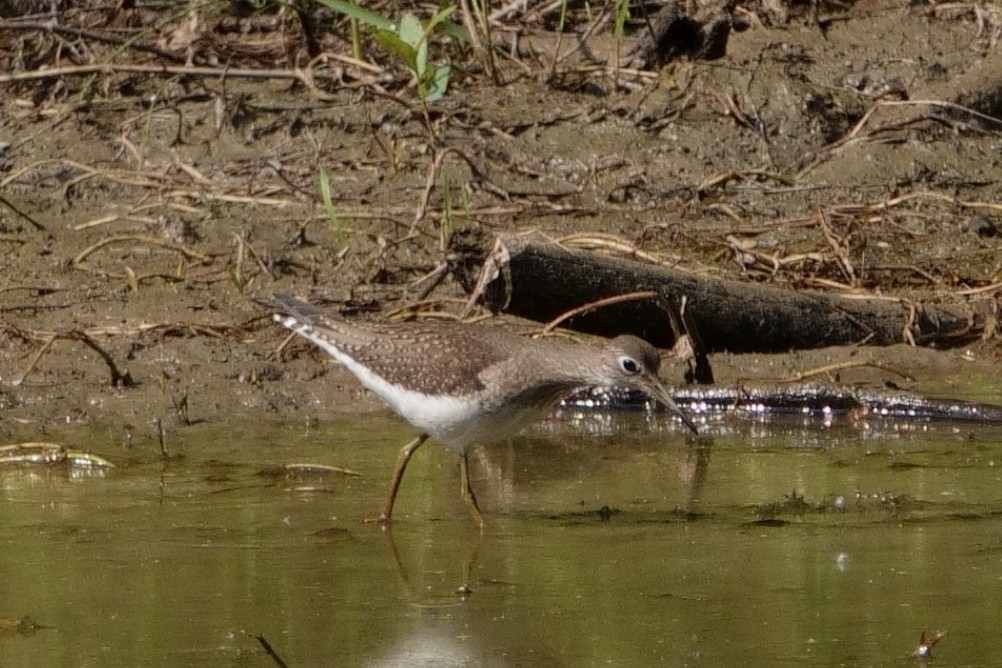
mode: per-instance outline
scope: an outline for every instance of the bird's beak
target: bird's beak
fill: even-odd
[[[683,422],[694,434],[698,434],[698,430],[692,421],[681,409],[674,400],[661,382],[655,378],[649,378],[644,385],[644,391],[650,396],[677,414]]]

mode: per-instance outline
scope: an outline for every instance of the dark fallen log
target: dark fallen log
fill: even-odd
[[[987,327],[998,327],[998,303],[990,301],[951,304],[923,304],[897,298],[856,298],[819,292],[805,292],[695,275],[659,266],[567,249],[557,244],[524,237],[507,237],[497,240],[504,248],[497,273],[484,287],[480,300],[492,310],[546,322],[573,308],[616,295],[647,290],[655,291],[676,309],[683,297],[708,351],[774,352],[842,345],[887,345],[904,342],[936,347],[955,347],[981,339]],[[585,332],[608,336],[631,331],[659,347],[669,348],[675,340],[664,308],[652,300],[625,303],[601,308],[573,318],[563,325]],[[480,271],[496,240],[480,232],[465,231],[454,234],[450,244],[450,268],[468,292],[474,291]]]

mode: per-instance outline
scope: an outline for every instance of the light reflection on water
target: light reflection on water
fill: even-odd
[[[116,462],[103,479],[84,479],[40,469],[0,469],[0,620],[30,619],[43,627],[28,635],[0,629],[0,665],[273,665],[250,634],[262,634],[290,665],[519,665],[887,665],[906,660],[924,630],[950,632],[933,651],[947,665],[995,665],[1002,595],[1002,433],[986,427],[868,421],[713,417],[704,426],[707,437],[692,440],[657,414],[620,413],[549,421],[512,445],[474,451],[471,465],[489,528],[480,536],[459,499],[456,457],[432,445],[418,452],[402,488],[392,533],[360,521],[379,511],[397,450],[412,434],[390,416],[310,430],[296,426],[196,427],[172,431],[172,444],[184,457],[161,464],[154,439],[127,449],[99,433],[71,432],[74,445]],[[267,471],[286,463],[307,461],[351,469],[363,475],[288,480]]]

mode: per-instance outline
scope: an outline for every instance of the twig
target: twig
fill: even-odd
[[[134,383],[128,371],[124,372],[120,371],[114,360],[109,353],[102,348],[98,343],[82,330],[73,330],[59,337],[62,338],[80,341],[99,354],[104,360],[110,369],[111,375],[111,383],[113,387],[132,387]]]
[[[410,229],[410,234],[414,234],[417,226],[426,215],[431,193],[437,181],[442,164],[447,156],[451,153],[458,156],[467,163],[477,180],[485,180],[486,176],[481,168],[471,158],[462,151],[454,147],[448,147],[436,153],[431,168],[428,173],[424,190],[416,212],[415,217]]]
[[[211,257],[197,252],[181,245],[149,237],[136,235],[122,235],[108,238],[95,243],[88,247],[73,258],[72,263],[75,267],[81,265],[89,255],[103,247],[114,243],[129,242],[143,243],[161,247],[179,252],[188,259],[196,259],[204,263],[208,263],[212,261]]]
[[[57,338],[57,334],[52,333],[42,345],[29,362],[28,366],[25,369],[19,376],[11,382],[12,386],[20,386],[24,381],[27,376],[34,368],[48,349]]]
[[[851,360],[842,362],[825,365],[794,374],[778,381],[783,383],[792,382],[799,382],[811,377],[851,368],[870,367],[889,372],[899,376],[908,381],[912,381],[915,379],[910,375],[880,362],[864,360]]]
[[[162,460],[167,461],[172,459],[167,447],[167,443],[166,432],[161,419],[157,418],[155,422],[157,428],[158,442],[160,449]]]
[[[230,78],[269,79],[297,80],[313,89],[312,80],[317,79],[333,81],[340,81],[341,75],[336,73],[307,71],[299,69],[233,69],[213,67],[199,67],[156,65],[113,64],[88,64],[0,75],[0,83],[7,83],[45,79],[64,76],[81,76],[93,74],[138,73],[169,75]]]
[[[857,278],[852,264],[847,254],[843,249],[841,244],[829,226],[823,210],[819,210],[819,216],[820,226],[825,238],[832,250],[849,285],[852,286],[857,286]]]
[[[563,322],[573,317],[610,305],[632,301],[638,301],[658,298],[658,293],[653,291],[641,291],[597,300],[565,312],[545,325],[540,331],[540,335],[544,335],[550,333]]]
[[[287,664],[284,661],[275,651],[267,640],[263,635],[252,635],[253,638],[257,639],[259,643],[268,655],[280,668],[288,668]]]
[[[1002,125],[1002,119],[979,112],[971,108],[952,102],[944,100],[935,100],[922,99],[918,100],[887,100],[879,102],[877,106],[918,106],[925,105],[937,107],[941,107],[969,114],[975,117],[998,125]]]
[[[506,301],[498,307],[498,311],[503,311],[507,308],[511,293],[510,254],[502,239],[499,235],[494,241],[492,249],[483,262],[474,288],[471,292],[461,317],[465,319],[473,310],[477,301],[489,285],[499,278],[503,279],[505,287],[504,293]]]
[[[998,290],[1002,290],[1002,282],[997,282],[989,285],[956,291],[956,294],[963,296],[972,296],[989,292],[993,292]]]
[[[57,24],[50,22],[37,22],[3,21],[0,25],[0,29],[9,30],[41,31],[76,37],[113,44],[126,46],[141,51],[152,53],[166,59],[184,63],[186,56],[145,43],[122,38],[114,35]]]
[[[26,220],[38,231],[47,231],[46,227],[27,214],[22,211],[8,200],[0,194],[0,203],[2,203],[8,207],[18,215]]]
[[[672,266],[682,260],[676,256],[670,260],[662,259],[638,248],[636,244],[611,234],[593,233],[577,233],[558,238],[554,241],[564,247],[590,251],[601,250],[620,254],[630,258],[664,266]]]
[[[134,383],[128,371],[122,372],[119,368],[110,354],[83,330],[71,330],[67,332],[51,332],[44,335],[41,346],[32,357],[26,369],[10,384],[17,386],[21,385],[56,340],[72,340],[81,342],[99,354],[108,366],[111,374],[111,386],[116,387],[132,387]],[[15,330],[26,338],[37,338],[37,335],[19,330]]]

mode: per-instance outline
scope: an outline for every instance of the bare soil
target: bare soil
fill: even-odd
[[[307,420],[374,407],[347,374],[298,342],[283,358],[275,352],[285,336],[252,297],[285,290],[324,303],[391,311],[420,300],[419,310],[459,313],[465,294],[449,279],[426,294],[452,229],[475,223],[495,232],[527,231],[610,252],[639,255],[695,272],[809,289],[948,303],[999,299],[1002,289],[1002,114],[991,106],[1002,12],[991,4],[946,6],[877,2],[837,7],[756,4],[727,9],[733,26],[722,59],[675,60],[651,70],[616,69],[615,62],[645,30],[637,11],[621,44],[607,24],[587,34],[595,15],[573,6],[562,38],[556,31],[556,14],[534,9],[495,25],[491,36],[504,47],[492,70],[474,51],[436,38],[431,54],[454,60],[450,88],[443,100],[422,106],[409,74],[365,33],[361,63],[353,60],[348,25],[310,5],[314,34],[289,6],[236,4],[172,14],[134,4],[63,3],[54,21],[47,3],[0,1],[0,434],[20,438],[79,423],[145,431],[153,424],[254,419],[265,416]],[[986,399],[1000,397],[998,337],[966,350],[934,351],[899,345],[864,352],[917,378],[919,391]],[[855,349],[792,353],[783,357],[718,355],[719,379],[781,377],[796,370],[865,353]],[[324,209],[318,173],[328,175],[334,211]],[[861,372],[839,380],[882,382]],[[375,10],[394,17],[401,8],[383,4]]]

